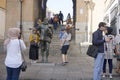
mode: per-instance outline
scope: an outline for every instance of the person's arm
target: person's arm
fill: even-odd
[[[22,51],[25,51],[26,50],[26,46],[23,40],[20,40],[20,44],[21,44]]]
[[[98,33],[94,33],[93,36],[93,44],[96,45],[100,45],[104,43],[105,41],[106,40],[102,39],[100,41]]]

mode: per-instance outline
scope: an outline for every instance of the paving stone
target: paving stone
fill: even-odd
[[[75,44],[72,40],[68,53],[68,57],[69,63],[64,66],[61,65],[62,59],[61,59],[62,57],[60,49],[61,48],[59,38],[59,32],[60,28],[58,28],[57,33],[53,35],[53,40],[50,46],[50,51],[49,62],[51,63],[35,63],[31,64],[29,58],[29,53],[28,55],[29,49],[29,47],[27,50],[25,54],[25,57],[28,64],[28,67],[26,72],[21,72],[20,79],[21,80],[93,80],[92,77],[93,77],[93,73],[94,59],[86,55],[86,50],[87,52],[88,45],[82,46],[78,44]],[[6,75],[6,71],[4,63],[5,54],[3,53],[1,53],[0,56],[1,60],[0,61],[0,80],[5,80]],[[113,79],[111,80],[120,80],[120,75],[116,74],[113,69]],[[109,80],[109,78],[105,78],[102,80]],[[41,57],[39,54],[39,58],[41,61]],[[108,68],[107,69],[108,71]]]

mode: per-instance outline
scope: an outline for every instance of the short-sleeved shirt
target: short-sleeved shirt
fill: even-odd
[[[62,37],[62,41],[65,41],[63,45],[69,45],[69,41],[71,40],[71,33],[69,33],[65,32]]]

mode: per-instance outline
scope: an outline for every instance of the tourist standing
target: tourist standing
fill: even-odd
[[[67,52],[69,48],[70,44],[71,37],[71,33],[69,32],[70,30],[69,26],[65,28],[67,29],[64,31],[63,30],[63,35],[61,41],[61,45],[62,49],[61,47],[62,60],[62,65],[64,66],[67,62],[68,64]]]
[[[38,51],[39,53],[38,49],[39,49],[38,45],[39,41],[39,34],[38,36],[37,31],[34,27],[32,30],[32,32],[29,37],[30,43],[29,56],[30,61],[31,59],[31,63],[35,63],[38,62],[39,56]]]
[[[93,40],[92,41],[93,45],[97,46],[98,50],[98,54],[94,61],[94,69],[93,76],[93,80],[101,80],[101,74],[102,70],[101,72],[103,66],[104,58],[104,45],[105,41],[109,41],[111,39],[108,38],[104,39],[103,36],[103,31],[106,31],[106,23],[102,22],[100,22],[98,26],[99,27],[93,34]]]
[[[23,52],[26,48],[24,41],[22,39],[18,39],[18,38],[20,35],[20,29],[18,28],[9,28],[8,31],[8,35],[7,33],[8,38],[6,39],[4,43],[5,49],[7,54],[5,59],[5,63],[7,71],[7,76],[6,80],[19,80],[19,78],[21,67],[23,61],[21,53],[21,49],[22,49]],[[21,44],[21,48],[20,47]]]
[[[110,38],[110,41],[109,42],[105,42],[104,46],[105,44],[104,48],[105,47],[104,49],[106,50],[104,52],[105,54],[103,66],[103,77],[106,77],[106,64],[108,61],[109,67],[109,78],[112,78],[112,74],[113,64],[113,56],[114,50],[113,52],[114,48],[114,35],[112,35],[112,33],[113,29],[111,27],[107,27],[107,31],[105,36],[105,40],[106,38]]]

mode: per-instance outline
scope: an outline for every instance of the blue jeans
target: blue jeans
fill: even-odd
[[[103,69],[103,73],[106,73],[106,64],[108,60],[109,68],[109,72],[111,75],[113,67],[112,60],[113,59],[104,59]]]
[[[104,58],[104,53],[98,53],[96,60],[95,58],[94,66],[93,79],[94,80],[101,80],[101,75],[103,66]]]
[[[21,70],[21,66],[17,68],[14,68],[6,67],[7,71],[7,76],[6,80],[19,80],[20,70]]]

